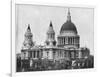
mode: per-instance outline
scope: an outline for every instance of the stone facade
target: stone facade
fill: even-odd
[[[36,46],[33,41],[32,38],[33,36],[31,32],[30,26],[29,24],[27,30],[25,34],[25,38],[22,49],[21,50],[21,60],[27,60],[31,61],[29,63],[31,67],[32,65],[32,60],[45,59],[47,59],[55,62],[56,61],[60,61],[64,60],[68,61],[73,60],[73,61],[77,59],[79,59],[88,58],[88,57],[90,54],[90,52],[88,48],[80,48],[80,36],[79,36],[76,28],[74,24],[72,23],[71,19],[70,10],[68,13],[67,20],[62,26],[60,33],[57,37],[57,42],[55,39],[55,32],[53,28],[52,22],[50,22],[49,28],[46,34],[47,36],[45,43],[45,45],[43,46],[39,45],[41,46]]]

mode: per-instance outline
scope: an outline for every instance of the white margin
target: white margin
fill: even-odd
[[[96,20],[95,22],[96,18],[96,16],[95,9],[96,11],[96,6],[88,5],[83,5],[79,4],[75,5],[73,4],[59,3],[54,3],[44,2],[40,1],[42,2],[38,1],[26,0],[25,1],[21,0],[12,0],[11,5],[12,5],[11,9],[12,7],[11,13],[12,13],[11,17],[12,15],[11,20],[11,30],[12,28],[11,34],[12,38],[11,36],[12,40],[11,38],[12,42],[10,43],[12,43],[11,52],[12,57],[10,58],[12,59],[11,62],[11,73],[12,77],[19,77],[17,76],[24,77],[24,76],[31,77],[29,76],[33,77],[33,76],[37,77],[44,76],[45,77],[49,75],[47,74],[54,74],[52,75],[57,74],[59,74],[57,75],[62,74],[61,76],[69,73],[72,74],[73,72],[77,73],[84,72],[92,72],[96,71],[97,66],[95,65],[97,65],[96,62],[96,56],[95,55],[97,55],[95,51],[95,46],[94,47],[94,68],[92,69],[85,69],[71,70],[62,70],[58,71],[60,70],[54,71],[48,71],[40,72],[42,71],[36,72],[25,72],[21,73],[23,72],[19,73],[16,73],[16,60],[15,55],[16,57],[15,52],[15,4],[28,4],[37,5],[50,6],[65,7],[73,7],[77,8],[75,7],[82,8],[93,8],[94,10],[94,25],[96,25]],[[95,45],[95,41],[96,42],[94,37],[94,45]],[[95,32],[95,28],[94,26],[94,30]]]

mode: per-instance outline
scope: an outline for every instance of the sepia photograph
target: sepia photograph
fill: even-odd
[[[92,8],[80,7],[54,6],[41,5],[27,4],[15,4],[15,46],[16,68],[16,72],[28,72],[43,71],[66,70],[85,69],[93,69],[94,67],[94,9]]]

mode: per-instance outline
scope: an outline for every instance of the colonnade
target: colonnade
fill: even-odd
[[[82,54],[80,50],[57,50],[53,51],[53,59],[56,60],[65,59],[70,60],[68,59],[73,59],[77,58],[82,57]]]
[[[58,37],[58,44],[61,45],[69,44],[70,45],[79,44],[79,37]]]
[[[42,51],[38,50],[33,51],[29,52],[30,53],[30,57],[33,58],[41,58],[42,56]]]
[[[69,54],[70,56],[69,51],[61,50],[56,50],[54,51],[53,52],[53,59],[66,59],[64,58],[68,59],[70,57]]]
[[[28,53],[30,58],[38,59],[38,58],[44,58],[47,55],[47,57],[55,60],[60,60],[60,59],[70,59],[70,58],[76,58],[77,57],[77,58],[81,58],[82,57],[82,54],[80,50],[77,51],[77,50],[71,50],[69,49],[69,50],[63,50],[63,49],[55,49],[51,51],[47,51],[51,53],[47,53],[47,52],[45,52],[43,53],[43,51],[42,50],[33,50],[33,51],[28,51]],[[24,55],[27,55],[27,54],[24,54]],[[49,54],[51,54],[51,56]],[[25,56],[27,58],[27,56]],[[43,54],[45,54],[43,55]],[[76,54],[78,54],[76,55]],[[77,53],[76,52],[77,52]],[[51,57],[52,56],[52,57]]]

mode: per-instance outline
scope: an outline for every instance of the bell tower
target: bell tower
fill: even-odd
[[[29,23],[25,34],[24,36],[25,38],[23,45],[24,47],[28,49],[34,46],[33,39],[32,41],[33,35],[31,32],[30,25]]]
[[[48,28],[47,34],[46,45],[49,46],[56,46],[55,33],[53,29],[53,26],[51,21],[50,20],[49,30]]]

